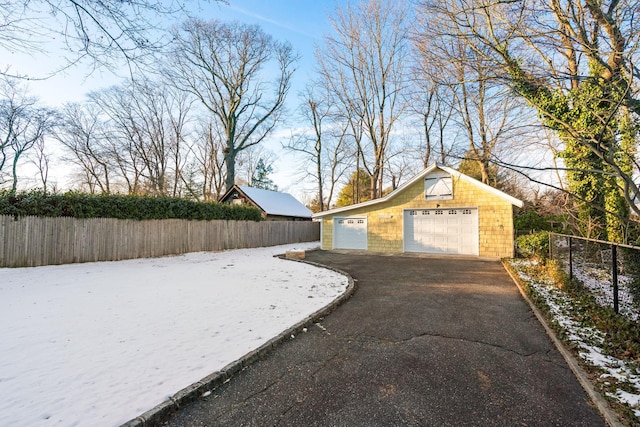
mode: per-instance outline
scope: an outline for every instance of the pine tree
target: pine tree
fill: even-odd
[[[261,157],[258,162],[254,173],[251,179],[251,187],[261,189],[269,190],[274,191],[278,191],[278,187],[274,183],[268,176],[273,172],[273,168],[271,165],[267,165]]]

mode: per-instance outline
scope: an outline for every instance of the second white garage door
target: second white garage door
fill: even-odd
[[[338,217],[333,219],[333,247],[336,249],[352,249],[367,250],[367,217]]]
[[[404,252],[438,253],[451,254],[479,255],[478,218],[478,208],[462,208],[460,209],[417,209],[404,211]]]

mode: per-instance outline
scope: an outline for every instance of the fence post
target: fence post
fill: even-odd
[[[569,236],[569,279],[570,281],[573,280],[573,266],[572,247],[572,238],[573,237]]]
[[[617,259],[617,245],[612,244],[612,274],[613,290],[613,294],[614,312],[617,314],[619,311],[619,297],[618,282]]]

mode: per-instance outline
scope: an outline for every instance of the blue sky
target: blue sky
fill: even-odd
[[[216,19],[227,21],[237,21],[260,25],[264,31],[280,41],[288,41],[301,57],[297,70],[292,80],[292,87],[287,101],[288,117],[292,117],[298,101],[298,93],[303,90],[313,71],[314,61],[314,48],[321,43],[323,34],[331,30],[328,17],[337,5],[345,2],[345,0],[229,0],[228,4],[212,1],[199,1],[199,9],[192,11],[202,20]],[[119,76],[108,70],[98,69],[89,72],[86,64],[81,64],[43,81],[29,81],[28,85],[30,94],[38,97],[43,103],[55,108],[67,102],[81,102],[88,92],[117,84],[124,77],[128,76],[126,67],[122,66],[122,75]],[[264,146],[276,154],[275,170],[272,178],[282,191],[288,191],[300,198],[304,196],[305,191],[295,171],[296,165],[300,163],[290,154],[281,150],[281,144],[296,124],[290,121],[281,127],[270,140],[265,141]],[[36,76],[49,74],[63,63],[61,57],[66,52],[56,49],[54,45],[45,46],[46,52],[36,52],[29,55],[19,52],[8,52],[0,49],[0,66],[11,65],[11,70]],[[64,186],[62,179],[58,178],[58,184]],[[61,176],[54,170],[53,176]],[[313,187],[311,182],[308,187]]]
[[[290,42],[301,58],[293,83],[292,98],[302,89],[312,71],[314,60],[313,53],[315,45],[321,43],[323,33],[330,30],[327,17],[340,0],[311,1],[295,0],[229,0],[229,4],[213,1],[200,3],[200,8],[194,12],[201,20],[218,19],[226,21],[238,21],[259,25],[269,34],[278,40]],[[32,81],[28,83],[31,94],[37,96],[44,102],[52,106],[57,106],[69,101],[81,101],[87,92],[115,84],[120,80],[109,70],[95,70],[88,75],[87,64],[81,64],[44,81]],[[0,48],[0,53],[4,59],[0,61],[0,65],[11,64],[12,70],[36,76],[41,76],[51,72],[63,62],[59,59],[65,52],[55,50],[55,46],[46,46],[49,52],[37,53],[29,55],[19,52],[3,52]],[[126,74],[126,66],[121,71]]]
[[[230,0],[229,5],[215,3],[209,6],[206,13],[212,13],[201,18],[214,18],[222,20],[233,20],[260,25],[264,31],[280,41],[288,41],[301,57],[292,82],[292,89],[289,94],[288,103],[290,109],[297,104],[297,95],[304,87],[312,75],[315,62],[314,53],[315,46],[321,45],[323,34],[331,31],[328,17],[337,5],[345,2],[336,0]]]

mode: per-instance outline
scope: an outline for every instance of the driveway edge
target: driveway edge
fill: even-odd
[[[239,359],[228,364],[220,370],[205,377],[201,380],[186,387],[176,393],[168,399],[137,417],[121,425],[121,427],[155,427],[160,425],[169,415],[188,403],[196,400],[205,393],[210,391],[229,381],[234,375],[267,355],[283,342],[294,338],[296,334],[332,312],[350,298],[358,287],[351,275],[342,270],[302,259],[294,259],[286,258],[282,255],[274,256],[284,260],[305,263],[317,267],[334,271],[348,278],[347,290],[328,304],[287,329],[257,348],[249,352]]]
[[[602,416],[607,424],[612,427],[623,427],[617,416],[589,379],[587,373],[579,364],[577,360],[573,355],[557,337],[554,331],[549,325],[545,316],[537,307],[526,292],[518,276],[516,276],[505,260],[502,260],[502,264],[509,275],[518,288],[522,296],[526,301],[551,340],[563,357],[583,388]]]

